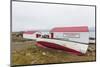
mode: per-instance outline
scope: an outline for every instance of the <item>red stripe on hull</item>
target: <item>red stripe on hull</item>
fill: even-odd
[[[39,43],[34,43],[38,46],[43,48],[47,48]]]
[[[38,46],[39,43],[40,46],[41,44],[43,48],[43,46],[46,47],[58,50],[62,50],[72,54],[81,55],[82,55],[82,53],[78,51],[74,50],[70,48],[65,47],[60,45],[48,42],[40,41],[37,42],[38,44],[35,44]]]

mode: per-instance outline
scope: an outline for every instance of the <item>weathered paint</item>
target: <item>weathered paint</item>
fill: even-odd
[[[47,39],[43,38],[39,38],[35,40],[38,42],[40,42],[40,41],[44,42],[53,43],[53,45],[58,45],[68,48],[72,49],[76,51],[78,51],[84,54],[87,52],[88,45],[79,43],[72,42],[66,41],[57,40],[53,39]]]
[[[82,55],[82,53],[78,51],[74,50],[70,48],[65,47],[54,43],[46,42],[42,41],[38,41],[36,45],[42,47],[44,48],[45,47],[54,49],[58,50],[62,50],[72,54],[81,55]],[[41,43],[41,46],[40,45]]]

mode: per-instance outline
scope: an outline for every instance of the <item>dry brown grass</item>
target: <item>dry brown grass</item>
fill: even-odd
[[[12,46],[11,44],[12,50],[12,65],[19,65],[34,64],[41,64],[52,63],[56,63],[69,62],[84,61],[94,61],[95,59],[95,53],[94,49],[93,51],[89,51],[86,53],[87,54],[82,56],[72,55],[67,53],[63,51],[58,50],[54,50],[45,48],[42,48],[35,46],[35,41],[28,40],[18,37],[14,36],[14,35],[13,33],[12,40]],[[95,47],[93,44],[92,47]],[[91,46],[92,45],[88,46],[91,47]]]

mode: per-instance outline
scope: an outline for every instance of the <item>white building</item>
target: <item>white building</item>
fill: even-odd
[[[23,33],[23,38],[30,39],[43,38],[51,38],[51,36],[50,32],[46,32],[36,31],[28,31]]]
[[[28,31],[23,33],[23,38],[31,39],[42,38],[47,38],[58,39],[62,40],[71,41],[83,43],[89,43],[89,31],[87,26],[82,26],[78,27],[58,27],[54,28],[48,32],[32,31]]]
[[[49,32],[53,32],[54,34],[53,35],[54,37],[53,38],[65,40],[73,41],[83,43],[89,43],[89,31],[87,26],[79,26],[77,27],[58,27],[54,28]]]

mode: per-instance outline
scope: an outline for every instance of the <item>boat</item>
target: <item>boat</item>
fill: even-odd
[[[42,38],[37,38],[36,41],[37,42],[36,45],[43,48],[49,48],[57,50],[61,50],[71,54],[79,55],[83,55],[87,52],[88,46],[87,44],[79,43],[67,41],[63,41],[54,39],[50,39]]]

